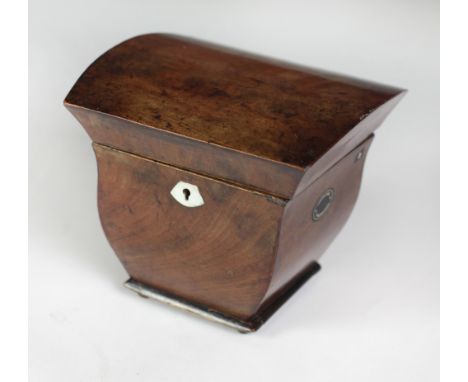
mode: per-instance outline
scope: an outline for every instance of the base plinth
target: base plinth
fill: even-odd
[[[297,277],[288,284],[278,293],[270,298],[254,316],[247,321],[240,320],[236,318],[211,309],[205,306],[199,305],[149,286],[131,278],[124,283],[124,286],[143,297],[152,299],[189,312],[214,322],[219,323],[237,330],[242,333],[248,333],[256,331],[312,276],[320,270],[320,266],[317,262],[313,262]]]

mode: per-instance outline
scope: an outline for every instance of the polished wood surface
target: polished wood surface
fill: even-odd
[[[353,148],[346,144],[351,141],[356,145],[375,130],[402,94],[402,90],[254,56],[178,36],[151,34],[130,39],[111,49],[95,61],[83,74],[66,97],[65,104],[83,124],[94,141],[143,156],[222,179],[227,179],[289,199],[295,193],[302,178],[315,173],[314,164],[333,148],[335,162]]]
[[[405,93],[401,90],[267,59],[176,36],[152,34],[133,38],[111,49],[95,61],[83,74],[66,97],[65,105],[84,127],[92,139],[99,170],[98,204],[102,225],[110,244],[128,272],[134,285],[145,285],[161,294],[238,321],[254,331],[303,283],[320,268],[317,262],[348,219],[358,196],[366,156],[375,131]],[[192,208],[182,206],[170,193],[179,181],[197,186],[205,204]]]
[[[360,186],[365,155],[372,140],[372,136],[346,156],[296,198],[288,201],[223,182],[94,143],[99,173],[98,204],[102,224],[109,242],[132,278],[151,287],[246,322],[256,322],[260,311],[276,303],[286,289],[318,260],[347,220],[355,203]],[[201,207],[187,208],[179,204],[169,193],[179,180],[198,186],[205,202]],[[312,211],[318,198],[329,186],[334,188],[336,195],[329,209],[319,221],[312,221]],[[364,153],[357,161],[357,153]]]
[[[83,126],[91,137],[93,141],[165,163],[222,180],[239,184],[260,191],[284,198],[292,197],[304,173],[302,170],[288,166],[284,166],[279,163],[266,160],[262,158],[249,156],[239,152],[220,149],[212,145],[143,127],[128,121],[85,109],[79,108],[70,108],[73,113]]]
[[[98,199],[100,218],[108,240],[128,272],[134,279],[156,288],[242,319],[250,317],[255,311],[267,289],[274,262],[274,254],[284,201],[269,196],[217,181],[176,168],[95,144],[94,147],[98,163],[99,178]],[[192,208],[183,207],[171,196],[170,191],[179,180],[197,185],[205,202],[203,206]]]
[[[326,172],[315,182],[301,193],[287,203],[283,212],[279,238],[279,244],[276,256],[276,261],[269,289],[264,298],[265,301],[279,291],[310,264],[318,260],[332,242],[347,221],[356,202],[360,188],[365,158],[373,139],[373,135],[358,146]],[[334,198],[325,214],[317,221],[312,220],[312,211],[316,203],[324,193],[330,188],[334,190]]]

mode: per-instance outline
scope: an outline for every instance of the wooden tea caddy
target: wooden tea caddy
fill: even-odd
[[[162,34],[149,34],[130,39],[104,53],[82,74],[65,99],[65,105],[91,137],[98,164],[98,204],[100,217],[107,239],[130,276],[125,285],[141,295],[171,304],[233,327],[242,332],[255,331],[306,281],[320,268],[317,261],[346,222],[356,201],[361,181],[365,157],[373,138],[373,133],[404,94],[403,90],[271,60],[182,37]]]

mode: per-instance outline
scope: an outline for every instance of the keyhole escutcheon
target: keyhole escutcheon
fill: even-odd
[[[204,201],[199,189],[196,185],[190,183],[179,181],[172,189],[170,193],[175,200],[182,205],[186,207],[198,207],[203,205]]]

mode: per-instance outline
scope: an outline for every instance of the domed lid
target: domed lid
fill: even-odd
[[[130,39],[111,49],[96,60],[82,75],[66,97],[65,104],[83,123],[93,138],[96,142],[165,162],[243,184],[287,198],[292,196],[305,172],[335,146],[350,149],[349,145],[360,143],[379,125],[400,97],[402,90],[259,57],[181,37],[159,34],[149,34]],[[200,160],[187,151],[188,159],[181,158],[184,152],[174,149],[172,155],[164,145],[151,149],[145,148],[157,134],[175,146],[186,144],[199,152],[205,144],[210,146],[205,155],[220,149],[216,161],[226,162],[215,165],[199,164]],[[245,175],[251,163],[254,168],[266,166],[269,174]],[[101,119],[109,123],[91,123],[85,111],[98,113]],[[120,136],[117,140],[108,118],[119,119]],[[139,134],[145,137],[145,142],[128,147],[129,141]],[[336,149],[335,160],[347,153]],[[288,179],[281,179],[283,173],[288,174]],[[238,161],[241,153],[246,158]],[[135,130],[137,125],[142,132]]]

